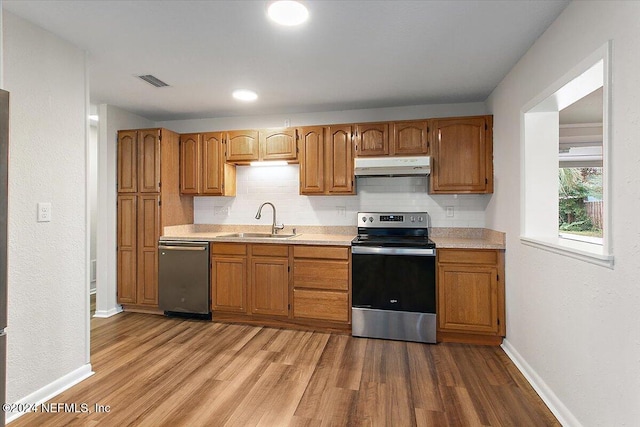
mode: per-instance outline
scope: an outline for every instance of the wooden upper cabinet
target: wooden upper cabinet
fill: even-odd
[[[320,126],[318,127],[306,127],[297,129],[299,138],[300,158],[300,194],[323,194],[325,189],[324,178],[324,164],[325,128]]]
[[[481,117],[469,117],[442,119],[435,119],[432,123],[433,142],[432,153],[433,158],[430,182],[430,189],[432,193],[493,193],[493,155],[492,132],[492,116],[483,116]]]
[[[180,138],[180,193],[187,195],[215,195],[234,196],[236,191],[235,178],[235,165],[225,163],[223,137],[223,132],[211,132],[202,134],[183,134]]]
[[[393,122],[393,135],[391,147],[391,154],[396,155],[425,155],[429,154],[429,126],[427,120],[414,121]]]
[[[382,156],[389,155],[389,123],[367,123],[356,125],[355,136],[356,156]]]
[[[351,134],[352,130],[351,126],[331,126],[327,128],[325,164],[326,162],[326,191],[330,194],[354,194],[354,181],[352,139]]]
[[[354,186],[352,138],[352,128],[349,124],[345,126],[315,127],[298,128],[298,132],[300,139],[299,145],[300,149],[300,194],[314,195],[321,194],[354,194]]]
[[[160,149],[160,129],[150,129],[148,130],[142,130],[138,131],[138,158],[139,162],[138,171],[138,191],[144,193],[156,193],[160,192],[160,160],[161,156]]]
[[[138,182],[137,176],[138,162],[137,137],[137,131],[118,131],[117,158],[117,191],[120,193],[133,193],[137,192]]]
[[[202,135],[202,146],[201,157],[202,161],[201,170],[201,194],[225,195],[225,178],[224,172],[225,168],[223,137],[222,133],[217,132],[207,133]],[[230,166],[235,171],[235,166]],[[235,174],[233,178],[235,182]]]
[[[260,160],[297,160],[296,137],[296,128],[284,128],[282,129],[269,129],[260,131]]]
[[[180,192],[183,194],[197,194],[200,192],[201,172],[201,138],[200,134],[184,134],[180,136]]]
[[[226,160],[230,162],[241,162],[258,161],[260,157],[259,140],[259,132],[256,130],[243,130],[241,131],[228,131],[226,134]]]

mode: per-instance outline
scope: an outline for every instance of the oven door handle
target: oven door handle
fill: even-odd
[[[386,247],[374,247],[352,246],[352,254],[391,255],[400,255],[423,256],[436,256],[436,249],[414,248],[408,248]]]

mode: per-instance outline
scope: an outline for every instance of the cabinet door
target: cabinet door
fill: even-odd
[[[137,219],[137,196],[133,195],[122,195],[117,197],[117,302],[123,304],[135,304],[137,297],[136,291],[137,273],[137,229],[136,225]]]
[[[433,121],[434,133],[433,158],[433,168],[430,179],[432,193],[483,193],[491,191],[489,181],[488,171],[492,169],[492,144],[487,144],[486,135],[488,125],[485,118],[438,119]]]
[[[150,129],[148,130],[140,130],[138,134],[138,187],[138,191],[144,193],[160,193],[160,129]]]
[[[383,156],[389,154],[389,127],[388,123],[367,123],[356,125],[356,134],[355,138],[356,144],[356,156]]]
[[[326,155],[325,160],[327,177],[326,179],[327,185],[326,192],[332,194],[353,194],[354,190],[353,153],[352,149],[351,126],[345,126],[337,127],[333,126],[328,129],[328,135],[326,143]]]
[[[298,130],[300,153],[300,194],[322,194],[325,188],[324,181],[324,159],[325,129],[322,127],[305,127]]]
[[[246,302],[247,292],[247,257],[221,256],[214,256],[212,259],[211,291],[212,303],[212,311],[218,310],[229,312],[247,313],[247,306]]]
[[[288,316],[288,295],[289,291],[288,286],[288,258],[280,258],[257,257],[251,259],[251,310],[252,314],[260,314],[278,316]]]
[[[180,136],[180,190],[181,194],[185,194],[194,195],[200,193],[201,151],[200,134],[184,134]]]
[[[392,154],[397,155],[426,155],[429,151],[429,132],[428,121],[417,121],[397,122],[393,123],[393,133]]]
[[[498,334],[499,330],[498,319],[498,297],[497,268],[490,266],[485,266],[461,264],[438,264],[438,322],[440,330],[451,332],[472,333],[481,333]]]
[[[117,191],[120,193],[133,193],[137,192],[138,179],[137,176],[138,162],[137,139],[137,131],[118,131],[117,158]]]
[[[206,133],[202,135],[202,182],[201,191],[203,194],[222,195],[224,187],[224,176],[223,172],[224,164],[224,156],[222,140],[222,133],[217,132],[213,133]]]
[[[259,160],[259,132],[254,130],[246,130],[244,131],[231,131],[227,132],[226,143],[226,160],[231,162],[238,161],[255,161]]]
[[[137,304],[148,305],[158,305],[158,250],[157,246],[160,235],[160,212],[159,208],[160,196],[156,195],[146,195],[138,197],[138,270],[137,293]]]
[[[296,139],[295,128],[286,128],[284,129],[271,129],[260,131],[260,160],[297,160]]]

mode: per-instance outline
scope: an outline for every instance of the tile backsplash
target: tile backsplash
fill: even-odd
[[[237,166],[237,197],[195,197],[194,206],[194,223],[199,224],[270,224],[272,220],[271,207],[264,207],[261,220],[254,219],[260,203],[271,201],[277,207],[277,222],[289,225],[331,225],[352,226],[356,225],[356,213],[360,211],[427,211],[430,215],[432,227],[485,227],[485,211],[491,195],[431,195],[427,193],[428,181],[426,177],[377,177],[357,178],[356,182],[358,195],[349,196],[307,196],[299,195],[299,165],[261,167]],[[453,216],[447,216],[447,210],[452,211]]]

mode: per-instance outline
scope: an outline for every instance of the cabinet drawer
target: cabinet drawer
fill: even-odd
[[[295,245],[294,248],[294,258],[310,258],[333,259],[349,260],[349,247],[316,246]]]
[[[485,250],[477,249],[479,250],[457,249],[439,249],[437,253],[439,263],[475,264],[483,264],[496,265],[498,262],[498,250]]]
[[[349,291],[349,263],[345,261],[309,260],[294,260],[294,288],[303,288],[326,289]]]
[[[247,244],[229,243],[213,243],[211,251],[212,255],[247,255]]]
[[[324,291],[316,291],[300,289],[294,289],[293,298],[294,318],[301,318],[345,322],[349,322],[349,312],[350,308],[349,303],[348,293],[344,292]]]
[[[284,257],[288,257],[289,245],[269,244],[252,244],[251,247],[251,254],[254,256],[261,256]]]

